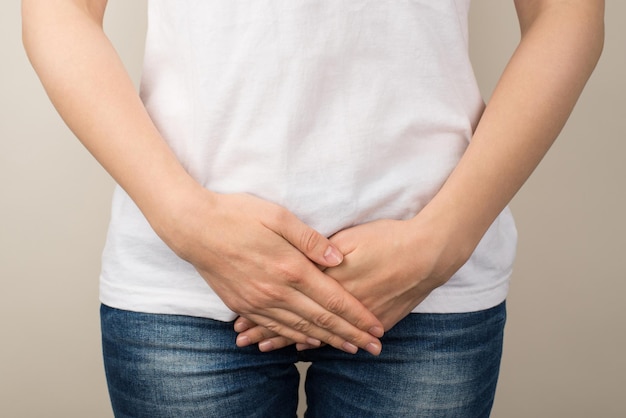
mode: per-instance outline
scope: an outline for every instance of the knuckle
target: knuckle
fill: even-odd
[[[249,313],[253,313],[261,311],[265,306],[265,302],[262,298],[255,295],[253,296],[246,296],[245,300],[247,307],[244,312]]]
[[[298,287],[302,282],[304,278],[302,272],[298,269],[293,266],[292,263],[286,262],[278,262],[276,266],[280,276],[290,287]]]
[[[268,217],[271,222],[271,224],[279,228],[290,223],[291,221],[291,213],[283,207],[277,206],[279,207],[274,207],[270,214],[268,214]]]
[[[263,333],[263,336],[269,336],[275,334],[279,334],[281,327],[276,321],[270,321],[263,325],[267,331],[266,330],[267,334]]]
[[[299,320],[292,325],[293,329],[302,333],[307,334],[309,333],[312,327],[312,326],[311,322],[310,322],[305,319],[301,319]]]
[[[340,313],[344,312],[345,306],[345,301],[342,297],[335,295],[334,295],[328,299],[325,304],[326,309],[333,313],[338,314],[342,314]]]
[[[248,306],[250,311],[258,313],[264,311],[273,306],[276,305],[276,299],[278,292],[270,286],[266,286],[260,285],[255,288],[254,291],[250,291],[241,296],[242,301]]]
[[[271,306],[275,306],[277,301],[279,303],[285,301],[285,290],[279,287],[275,286],[266,286],[263,292],[263,297],[267,304]]]
[[[309,253],[315,250],[319,245],[322,239],[321,235],[315,231],[309,228],[305,228],[301,235],[300,240],[300,249],[306,253]]]
[[[331,313],[327,312],[317,315],[314,322],[318,327],[326,329],[330,329],[334,327],[336,323],[335,315]]]
[[[279,305],[285,301],[285,293],[280,289],[273,286],[264,286],[263,290],[257,295],[255,307],[265,309],[271,308]]]

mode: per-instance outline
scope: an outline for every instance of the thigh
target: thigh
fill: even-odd
[[[306,352],[304,360],[312,363],[308,370],[306,384],[308,418],[355,417],[370,417],[481,418],[489,416],[494,398],[500,363],[506,310],[504,303],[494,308],[478,312],[458,314],[411,314],[398,324],[383,337],[383,350],[379,358],[360,352],[354,357],[327,347]]]
[[[232,324],[200,318],[182,316],[135,313],[102,306],[101,315],[105,368],[112,405],[116,417],[144,417],[148,418],[173,417],[179,418],[194,417],[296,417],[299,375],[294,365],[296,355],[293,348],[270,353],[261,353],[254,347],[242,349],[235,346],[235,335]]]

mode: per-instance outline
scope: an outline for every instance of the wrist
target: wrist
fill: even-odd
[[[184,259],[189,259],[189,249],[194,245],[193,238],[203,226],[210,222],[206,217],[215,205],[216,194],[206,189],[190,177],[187,179],[175,182],[169,187],[160,189],[153,199],[142,210],[148,221],[158,236],[179,256]]]
[[[439,253],[437,257],[443,260],[443,264],[449,265],[451,269],[458,269],[469,259],[489,226],[482,226],[483,222],[478,220],[479,216],[466,210],[459,204],[451,200],[447,201],[441,199],[434,199],[409,221],[412,230],[419,230],[428,237],[428,245]]]

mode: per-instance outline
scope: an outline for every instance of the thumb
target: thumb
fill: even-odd
[[[333,267],[339,265],[343,260],[343,254],[325,237],[318,232],[301,221],[295,215],[291,214],[274,230],[312,261],[322,267]]]

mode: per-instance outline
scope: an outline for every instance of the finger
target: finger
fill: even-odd
[[[277,336],[263,341],[258,344],[259,351],[266,352],[277,350],[294,344],[295,342],[287,338],[281,336]],[[302,344],[308,346],[308,344]]]
[[[304,276],[293,284],[295,288],[323,307],[326,312],[318,312],[318,316],[313,317],[312,322],[321,327],[334,331],[333,325],[336,321],[335,317],[341,318],[361,331],[378,338],[382,337],[384,333],[384,326],[373,313],[369,310],[355,297],[346,290],[337,281],[316,269],[312,269],[310,273]],[[304,315],[302,311],[298,311],[304,318],[311,318],[311,316]],[[343,337],[354,343],[355,341],[344,335]],[[363,339],[362,335],[359,340]]]
[[[274,332],[262,326],[257,325],[246,318],[240,316],[236,321],[234,326],[235,331],[239,333],[236,340],[237,346],[244,347],[253,344],[259,344],[261,351],[270,351],[274,349],[281,348],[295,343],[294,341],[278,335]],[[322,342],[309,337],[308,340],[311,346],[315,345],[319,346]],[[272,344],[260,344],[267,340],[272,340]],[[267,349],[263,349],[263,347],[267,347]]]
[[[257,326],[257,324],[256,324],[244,317],[240,316],[239,316],[236,320],[233,326],[234,330],[238,333],[241,333],[253,328]]]
[[[300,251],[308,258],[318,265],[326,267],[331,267],[339,265],[343,260],[343,254],[325,237],[301,221],[289,211],[281,215],[281,219],[276,222],[276,225],[271,225],[270,228],[281,236]]]
[[[255,325],[255,326],[240,333],[237,337],[236,342],[238,346],[242,347],[246,345],[257,344],[263,341],[280,336],[272,331],[262,326]]]
[[[360,347],[374,355],[378,355],[381,350],[381,343],[376,337],[355,327],[344,319],[326,310],[307,297],[300,297],[294,296],[295,300],[293,304],[286,307],[290,310],[283,309],[279,313],[275,307],[268,313],[268,317],[277,318],[273,321],[268,321],[266,317],[258,317],[254,315],[248,315],[251,320],[282,336],[286,337],[298,343],[310,344],[306,337],[310,337],[328,344],[342,351],[353,354],[357,352]]]
[[[274,318],[278,317],[282,319],[287,323],[292,323],[295,321],[304,321],[296,315],[289,311],[273,309],[271,313],[271,317],[251,314],[251,322],[262,324],[245,331],[237,337],[237,345],[241,347],[277,338],[284,339],[277,345],[284,346],[288,340],[290,344],[300,343],[315,346],[319,346],[322,344],[320,340],[309,336],[289,326],[275,320]],[[264,351],[271,351],[268,348]]]
[[[241,347],[257,343],[260,351],[265,352],[271,351],[289,346],[295,344],[295,341],[282,336],[280,336],[264,327],[260,326],[257,326],[244,332],[237,337],[237,345]],[[298,343],[299,351],[320,347],[323,344],[318,340],[309,337],[306,344]],[[241,344],[244,340],[246,345]]]
[[[250,321],[298,343],[310,344],[307,337],[328,343],[334,347],[352,354],[361,348],[375,355],[380,352],[381,345],[376,335],[382,335],[383,326],[374,315],[332,278],[319,271],[312,263],[307,263],[297,272],[283,270],[290,287],[285,287],[279,292],[272,292],[270,306],[263,301],[247,301],[252,304],[245,309],[233,309]],[[260,335],[252,338],[243,335],[236,341],[239,346],[253,344]],[[237,325],[245,328],[249,323],[242,320]],[[338,312],[351,319],[352,323],[334,312]],[[298,287],[309,290],[303,293]],[[316,281],[315,285],[310,282]]]
[[[314,346],[306,344],[302,344],[298,343],[296,345],[296,350],[299,351],[304,351],[319,348],[324,346],[323,342],[320,346]]]

